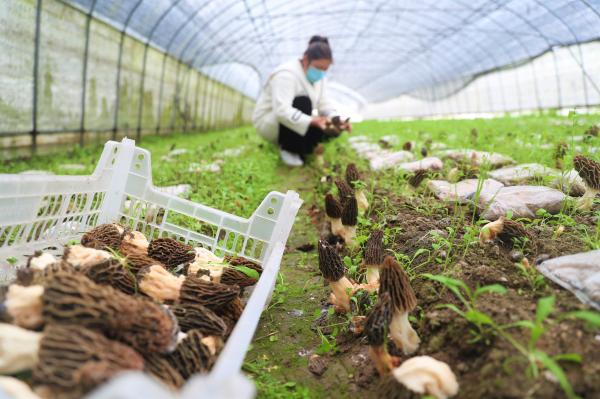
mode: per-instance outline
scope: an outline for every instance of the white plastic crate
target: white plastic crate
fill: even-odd
[[[192,378],[179,395],[168,391],[150,377],[140,373],[128,373],[108,383],[89,396],[95,399],[138,398],[251,398],[254,394],[254,387],[241,373],[240,369],[262,312],[272,293],[287,239],[302,201],[296,192],[270,192],[248,220],[162,192],[152,185],[150,152],[136,147],[134,141],[124,138],[121,143],[110,141],[106,143],[99,162],[92,176],[0,175],[0,277],[5,284],[15,277],[15,269],[8,260],[15,257],[18,265],[24,264],[26,256],[39,249],[60,254],[63,246],[98,224],[117,222],[145,233],[149,238],[167,236],[179,239],[193,246],[202,246],[221,254],[237,254],[260,263],[264,270],[247,303],[244,311],[210,374]]]

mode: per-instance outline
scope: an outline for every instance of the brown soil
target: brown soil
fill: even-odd
[[[483,285],[498,283],[509,289],[505,295],[485,294],[478,302],[479,310],[489,315],[499,324],[506,324],[521,320],[534,320],[537,300],[548,295],[556,295],[556,307],[546,332],[536,346],[550,355],[576,353],[582,355],[582,363],[560,362],[576,393],[583,398],[600,398],[600,341],[595,333],[587,329],[584,322],[569,320],[556,322],[556,316],[562,312],[585,308],[574,295],[549,281],[544,285],[535,289],[511,259],[511,249],[497,245],[483,246],[475,244],[464,254],[449,254],[447,249],[439,250],[428,260],[428,254],[418,255],[412,264],[411,279],[418,301],[418,308],[411,314],[417,319],[411,322],[421,338],[421,345],[416,355],[429,355],[450,365],[460,384],[459,398],[561,398],[566,397],[559,385],[549,373],[543,371],[536,380],[527,374],[527,361],[503,338],[489,334],[477,342],[471,342],[473,326],[450,310],[437,307],[443,304],[451,303],[461,307],[460,303],[454,295],[440,285],[419,276],[423,273],[441,274],[444,270],[473,288]],[[394,210],[387,209],[387,226],[400,228],[393,243],[388,243],[387,248],[412,257],[421,248],[430,248],[434,238],[432,230],[447,237],[447,228],[452,226],[456,209],[436,207],[434,214],[427,215],[419,211],[430,198],[408,199],[394,197],[389,193],[378,192],[387,196]],[[349,392],[355,392],[362,397],[390,397],[407,398],[418,397],[387,378],[379,378],[368,356],[367,348],[363,337],[347,332],[337,336],[338,353],[330,356],[345,368],[354,372],[350,379]],[[553,240],[553,228],[536,226],[529,229],[536,246],[525,253],[533,268],[535,260],[584,251],[585,245],[573,229],[567,227],[562,235]],[[322,216],[313,208],[313,223],[323,237],[330,234]],[[529,335],[528,330],[510,329],[512,335],[520,342],[526,345]],[[459,226],[454,241],[455,247],[462,239],[465,231]],[[594,221],[579,216],[578,222],[591,225]],[[375,201],[373,209],[381,209],[382,203]],[[398,351],[390,345],[390,353],[399,355]],[[445,267],[444,259],[448,256],[453,256]],[[470,223],[471,215],[467,214],[464,220]],[[318,320],[314,324],[327,324]],[[379,214],[374,220],[382,218]]]

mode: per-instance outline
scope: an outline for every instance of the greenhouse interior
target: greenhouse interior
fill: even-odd
[[[0,9],[0,399],[310,399],[314,398],[471,399],[600,399],[600,0],[281,1],[265,0],[1,0]]]

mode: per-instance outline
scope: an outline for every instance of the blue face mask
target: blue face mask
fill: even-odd
[[[312,66],[309,66],[307,70],[306,75],[307,80],[311,83],[314,83],[324,78],[326,74],[326,71],[322,70],[319,69]]]

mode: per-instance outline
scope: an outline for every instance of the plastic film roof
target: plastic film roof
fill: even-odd
[[[334,65],[329,74],[331,80],[356,92],[370,102],[381,101],[407,93],[425,93],[438,87],[455,87],[481,73],[534,58],[554,47],[600,39],[600,0],[476,0],[462,1],[426,0],[416,1],[218,0],[69,0],[68,2],[195,67],[252,97],[257,97],[262,82],[277,65],[302,54],[311,35],[316,34],[328,36],[333,49]],[[584,70],[586,60],[575,50],[573,56]]]

